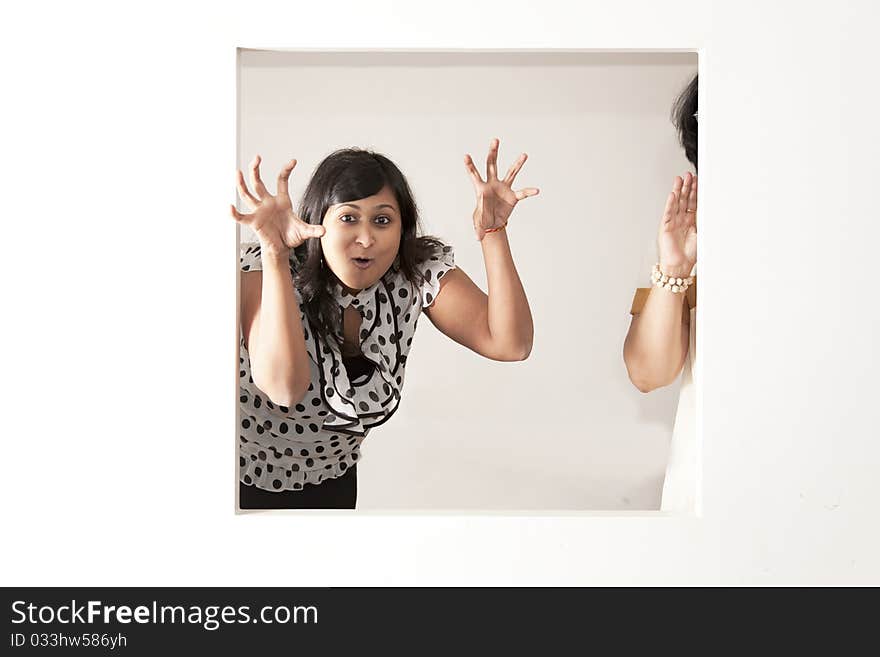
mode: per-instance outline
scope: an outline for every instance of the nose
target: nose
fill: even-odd
[[[376,241],[369,226],[365,225],[359,229],[355,239],[355,242],[364,248],[368,248]]]

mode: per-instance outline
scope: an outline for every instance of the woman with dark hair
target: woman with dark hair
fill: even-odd
[[[640,391],[647,392],[673,383],[682,374],[681,388],[661,501],[661,510],[689,513],[696,512],[697,468],[698,459],[695,426],[696,407],[694,377],[696,314],[697,177],[686,171],[684,177],[676,176],[660,222],[657,243],[659,256],[651,275],[652,287],[637,290],[631,312],[633,317],[624,345],[624,358],[630,379]],[[687,158],[697,171],[697,119],[698,79],[696,75],[674,102],[672,118]]]
[[[417,207],[405,177],[389,158],[374,152],[350,148],[334,152],[320,163],[310,180],[297,213],[292,210],[287,181],[297,161],[291,160],[278,175],[276,196],[270,194],[260,178],[260,156],[251,163],[251,191],[238,171],[238,191],[253,212],[246,215],[231,207],[233,218],[254,230],[259,242],[241,245],[241,303],[239,475],[241,508],[354,508],[356,503],[356,468],[362,442],[371,428],[388,421],[400,402],[406,363],[418,319],[423,311],[442,333],[486,358],[501,361],[524,360],[531,351],[533,327],[529,305],[513,261],[505,229],[516,203],[539,192],[534,187],[513,191],[512,184],[527,157],[523,153],[502,180],[497,177],[498,139],[491,141],[484,181],[469,155],[464,160],[478,196],[472,222],[483,251],[490,294],[484,294],[454,262],[453,248],[434,238],[420,236]]]

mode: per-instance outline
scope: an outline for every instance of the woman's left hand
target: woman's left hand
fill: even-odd
[[[470,155],[466,154],[464,162],[473,181],[477,199],[473,217],[474,227],[478,240],[482,241],[485,235],[505,227],[514,208],[519,201],[539,193],[539,189],[531,187],[514,191],[512,187],[513,181],[527,159],[527,155],[523,152],[510,168],[502,181],[497,178],[497,163],[499,140],[493,138],[487,159],[486,180],[482,179]]]

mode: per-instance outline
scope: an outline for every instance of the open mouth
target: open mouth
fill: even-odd
[[[370,267],[373,261],[371,258],[361,257],[356,257],[351,259],[354,264],[358,267],[362,269],[366,269],[366,268]]]

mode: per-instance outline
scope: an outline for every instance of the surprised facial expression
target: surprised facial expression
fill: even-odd
[[[330,206],[325,214],[322,222],[326,232],[320,239],[326,263],[343,285],[351,291],[359,291],[377,282],[386,272],[393,263],[398,253],[402,231],[402,225],[398,203],[392,191],[386,186],[375,195]]]

